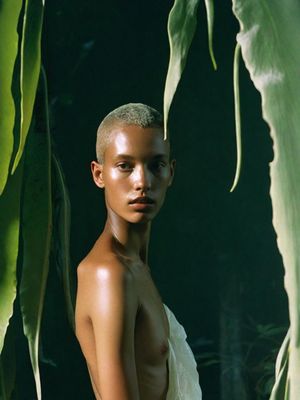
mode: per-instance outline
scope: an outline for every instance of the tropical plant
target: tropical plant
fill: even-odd
[[[41,388],[39,368],[39,347],[42,313],[48,273],[52,238],[53,222],[59,220],[59,230],[56,225],[56,240],[60,241],[59,263],[66,289],[66,299],[69,305],[69,318],[72,324],[73,317],[67,268],[69,267],[68,247],[69,233],[69,202],[60,165],[52,151],[49,124],[46,77],[41,65],[41,37],[44,7],[44,1],[20,0],[3,0],[0,6],[0,84],[1,88],[0,101],[0,236],[0,350],[0,398],[4,400],[11,398],[15,385],[15,368],[13,332],[16,327],[16,309],[20,308],[24,334],[27,339],[38,399],[41,399]],[[32,121],[35,100],[38,112]],[[36,98],[39,79],[40,95]],[[57,212],[53,216],[53,208]]]
[[[296,0],[288,0],[284,2],[277,0],[271,2],[248,0],[232,0],[233,12],[240,24],[240,32],[237,36],[237,48],[235,56],[235,84],[237,148],[238,159],[236,176],[233,188],[237,183],[241,161],[241,148],[239,114],[238,71],[237,66],[239,48],[254,85],[261,95],[262,101],[262,115],[270,128],[270,134],[273,140],[274,158],[270,165],[271,188],[270,193],[273,210],[273,223],[277,236],[278,248],[282,256],[285,269],[285,283],[289,304],[290,328],[278,354],[276,365],[276,377],[270,400],[298,400],[300,396],[300,245],[300,188],[299,184],[300,158],[300,115],[298,111],[300,103],[300,95],[298,73],[300,65],[299,45],[300,41],[300,3]],[[168,28],[170,47],[170,58],[164,94],[165,133],[167,136],[167,127],[168,115],[171,103],[186,62],[188,52],[195,30],[199,0],[176,0],[169,15]],[[208,18],[209,46],[212,55],[213,7],[213,0],[205,0]]]

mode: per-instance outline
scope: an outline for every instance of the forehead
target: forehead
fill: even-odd
[[[169,156],[169,141],[164,140],[162,128],[145,128],[135,125],[126,125],[113,128],[110,135],[110,139],[105,151],[105,158],[110,157],[116,158],[120,155],[127,155],[136,158],[145,158],[160,155]]]

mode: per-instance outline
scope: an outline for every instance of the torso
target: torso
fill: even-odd
[[[135,324],[135,356],[140,398],[142,400],[165,400],[168,388],[168,366],[167,361],[169,353],[168,345],[169,331],[169,326],[168,321],[161,298],[152,279],[148,265],[125,262],[124,267],[133,280],[136,291],[130,295],[137,296],[138,302]],[[96,381],[97,367],[97,362],[95,354],[95,347],[93,327],[88,317],[85,313],[84,308],[80,307],[80,311],[76,310],[76,330],[80,332],[80,344],[86,359],[94,391],[97,399],[101,399],[97,389]],[[94,248],[82,262],[89,268],[96,266],[98,261],[96,254],[104,254],[95,248],[97,241]]]

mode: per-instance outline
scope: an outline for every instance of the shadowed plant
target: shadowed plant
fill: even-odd
[[[52,150],[49,124],[46,76],[43,70],[41,75],[41,37],[44,8],[44,2],[27,0],[25,2],[13,0],[2,0],[0,10],[0,85],[2,89],[0,95],[0,270],[0,399],[5,400],[11,399],[18,384],[15,372],[16,368],[14,332],[17,328],[15,310],[20,306],[23,331],[27,340],[36,389],[37,398],[41,399],[42,394],[39,367],[40,331],[49,266],[51,241],[59,241],[60,254],[57,261],[65,288],[69,319],[73,327],[73,309],[70,291],[69,269],[70,265],[69,253],[69,227],[70,223],[69,200],[61,167]],[[56,236],[53,240],[53,221],[60,222],[55,227]],[[32,121],[35,102],[36,114]],[[36,98],[39,79],[39,96]],[[54,208],[56,215],[52,216]]]
[[[261,95],[262,103],[262,116],[268,124],[273,141],[274,159],[270,164],[270,173],[271,183],[270,194],[273,211],[273,224],[277,237],[278,248],[282,256],[285,270],[285,286],[289,303],[290,328],[277,357],[275,382],[270,400],[298,400],[300,396],[300,232],[300,187],[299,182],[300,160],[300,91],[299,82],[300,54],[299,50],[300,36],[300,4],[297,0],[275,1],[232,0],[233,12],[240,24],[240,31],[237,37],[237,47],[235,59],[235,101],[238,163],[233,188],[237,184],[241,163],[241,152],[238,81],[238,57],[239,49],[254,85]],[[198,1],[176,0],[169,16],[168,27],[170,46],[170,59],[164,94],[165,134],[167,133],[168,112],[187,59],[187,54],[195,31]],[[208,15],[212,15],[212,2],[205,1]],[[212,16],[208,21],[210,39],[212,35]]]

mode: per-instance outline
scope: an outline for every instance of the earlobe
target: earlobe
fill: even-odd
[[[91,164],[91,170],[94,182],[100,188],[104,188],[105,184],[104,185],[103,174],[103,164],[100,164],[95,161],[92,161]]]

